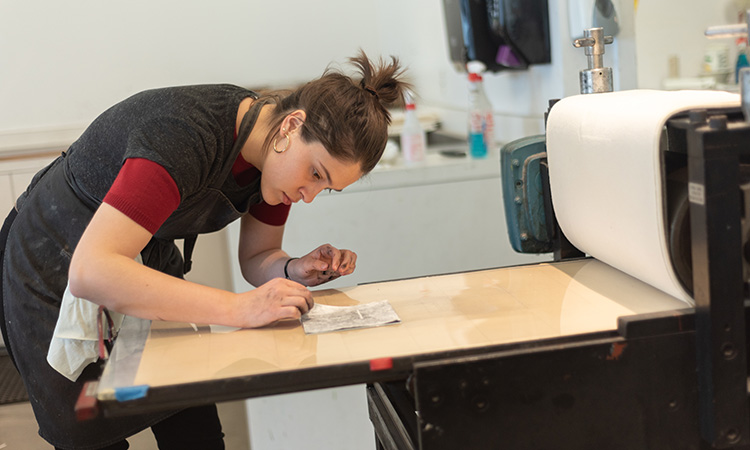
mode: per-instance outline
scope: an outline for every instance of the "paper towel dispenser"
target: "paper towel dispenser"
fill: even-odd
[[[548,0],[443,0],[446,27],[451,60],[459,71],[465,71],[465,64],[472,60],[482,61],[489,71],[514,70],[527,69],[529,65],[547,63],[551,62]]]

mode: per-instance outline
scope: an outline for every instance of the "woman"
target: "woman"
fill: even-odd
[[[111,311],[147,319],[219,324],[240,327],[261,327],[283,319],[298,318],[314,305],[309,287],[353,272],[357,254],[325,244],[300,258],[292,258],[281,249],[283,228],[291,203],[310,202],[324,189],[342,190],[373,169],[385,147],[390,116],[386,107],[401,100],[404,87],[398,61],[374,64],[362,53],[351,60],[359,72],[355,80],[334,70],[292,92],[262,95],[231,85],[190,86],[152,90],[137,94],[105,111],[62,156],[37,174],[6,220],[0,238],[3,249],[1,326],[4,340],[25,383],[43,438],[59,449],[129,448],[125,438],[151,425],[161,448],[223,448],[223,436],[215,405],[137,417],[76,422],[72,409],[85,381],[98,375],[97,363],[69,371],[53,369],[46,360],[57,322],[79,321],[59,312],[63,295],[86,299]],[[191,247],[198,234],[216,231],[241,217],[240,260],[243,276],[257,288],[249,292],[233,293],[191,283],[181,278],[189,270]],[[172,240],[186,239],[184,260]]]

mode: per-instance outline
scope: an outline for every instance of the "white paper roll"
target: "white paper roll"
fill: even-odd
[[[546,138],[553,206],[561,228],[572,244],[582,251],[632,276],[692,305],[693,300],[680,283],[670,261],[663,189],[664,184],[659,147],[662,130],[668,119],[676,114],[699,108],[739,107],[739,95],[716,91],[668,91],[632,90],[612,93],[580,95],[565,98],[555,104],[548,117]]]

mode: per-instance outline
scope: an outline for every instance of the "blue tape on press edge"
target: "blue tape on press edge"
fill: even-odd
[[[116,400],[122,402],[126,401],[133,400],[145,397],[148,391],[149,387],[148,385],[142,385],[138,386],[135,386],[123,388],[115,388],[115,396]]]

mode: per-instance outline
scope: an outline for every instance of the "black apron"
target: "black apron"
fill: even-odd
[[[62,296],[67,284],[70,259],[77,243],[100,202],[86,193],[76,182],[64,154],[35,176],[26,192],[17,202],[15,219],[9,216],[2,266],[2,294],[0,306],[3,310],[2,331],[6,344],[23,379],[43,438],[58,448],[100,448],[120,441],[175,413],[174,411],[112,419],[101,417],[82,422],[76,420],[73,408],[85,382],[100,376],[101,363],[91,363],[76,382],[71,382],[48,365],[46,357],[59,313]],[[187,239],[200,233],[218,230],[247,212],[246,206],[261,201],[258,181],[247,188],[254,191],[239,209],[216,186],[205,190],[199,197],[193,198],[190,209],[181,211],[179,218],[170,217],[168,229],[160,230],[141,252],[144,265],[182,279],[186,267],[181,254],[170,237],[159,237],[159,235],[178,235]],[[262,104],[256,102],[244,118],[225,170],[231,178],[231,166],[255,123]]]

